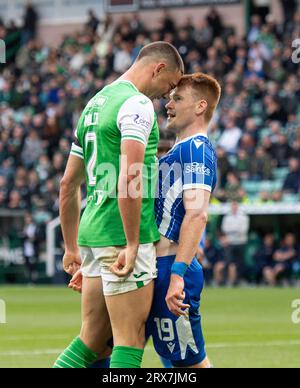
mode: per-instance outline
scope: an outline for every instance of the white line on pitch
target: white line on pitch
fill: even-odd
[[[239,343],[233,344],[219,343],[208,345],[207,348],[229,348],[250,347],[271,347],[294,346],[300,346],[300,341],[288,341],[284,342],[276,341],[278,342],[273,342],[251,343]],[[0,352],[0,356],[32,356],[49,355],[62,353],[63,349],[40,349],[38,350],[26,351],[22,351],[18,350],[14,351]],[[147,346],[146,351],[154,351],[153,347]]]
[[[0,341],[23,341],[38,340],[42,341],[43,340],[56,340],[72,338],[72,336],[63,335],[43,336],[28,336],[24,335],[26,336],[10,336],[4,337],[6,336],[0,337]]]
[[[8,356],[36,356],[47,355],[58,354],[62,352],[64,350],[60,349],[40,349],[42,350],[23,351],[14,351],[0,352],[0,357],[3,356],[7,357]]]

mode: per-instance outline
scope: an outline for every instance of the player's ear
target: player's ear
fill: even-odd
[[[208,104],[206,100],[199,100],[196,105],[195,109],[195,113],[198,115],[202,115],[207,110]]]
[[[155,78],[160,75],[162,71],[166,68],[166,64],[164,63],[160,63],[158,64],[154,67],[153,74],[153,78]]]

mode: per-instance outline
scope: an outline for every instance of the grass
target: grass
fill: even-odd
[[[202,309],[204,333],[206,337],[207,351],[215,366],[219,368],[262,367],[278,368],[283,367],[299,367],[300,351],[300,325],[293,324],[291,318],[292,313],[291,304],[294,299],[300,299],[300,289],[250,289],[208,289],[204,292]],[[19,368],[40,367],[50,367],[58,354],[78,334],[80,326],[80,301],[79,296],[63,288],[14,288],[0,288],[0,298],[6,302],[7,310],[7,324],[0,324],[0,367],[15,367]],[[160,367],[160,361],[149,343],[144,356],[144,367]]]

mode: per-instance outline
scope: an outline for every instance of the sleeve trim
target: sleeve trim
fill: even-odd
[[[130,135],[125,135],[124,137],[123,135],[121,141],[126,140],[132,140],[142,143],[145,147],[146,145],[144,139],[141,138],[136,136]]]
[[[70,155],[76,156],[83,160],[84,160],[84,158],[82,154],[75,152],[77,151],[71,150]]]
[[[79,153],[83,155],[83,149],[79,146],[74,143],[72,145],[72,151],[78,152]]]
[[[212,192],[212,188],[208,185],[202,184],[187,184],[183,186],[183,191],[194,189],[202,189],[206,191]]]

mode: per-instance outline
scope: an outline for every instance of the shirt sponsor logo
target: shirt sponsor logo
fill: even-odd
[[[141,115],[136,114],[134,117],[134,122],[138,125],[140,125],[146,128],[147,129],[151,128],[150,127],[150,122],[146,120],[141,117],[139,116]]]
[[[211,174],[211,170],[208,168],[202,163],[192,162],[194,163],[189,164],[185,166],[185,173],[193,173],[201,175],[210,176]]]

